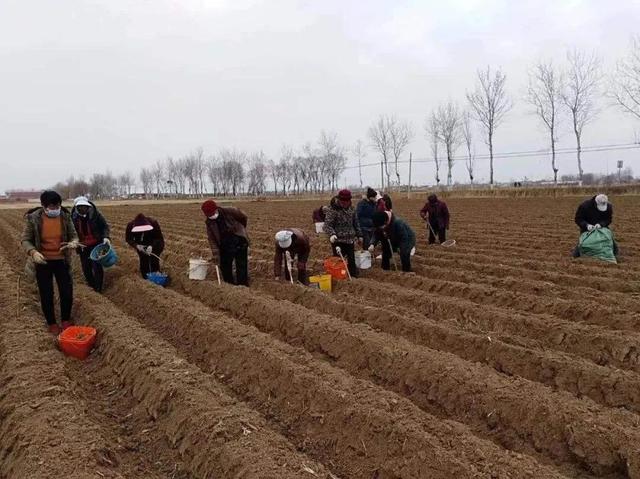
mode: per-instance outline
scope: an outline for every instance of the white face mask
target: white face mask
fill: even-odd
[[[219,216],[219,212],[217,212],[211,216],[207,217],[212,220],[216,220]]]
[[[61,208],[53,209],[46,209],[45,207],[45,214],[50,218],[55,218],[61,215]]]

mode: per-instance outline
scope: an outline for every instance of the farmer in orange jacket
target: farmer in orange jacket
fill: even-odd
[[[223,279],[226,283],[249,286],[248,263],[248,247],[249,243],[246,230],[248,218],[241,210],[233,207],[219,207],[214,200],[207,200],[202,204],[201,208],[205,216],[206,229],[214,261],[219,262]],[[234,280],[233,269],[235,261],[236,277]]]

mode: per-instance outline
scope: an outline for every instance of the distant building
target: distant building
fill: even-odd
[[[7,201],[25,202],[34,201],[39,201],[41,191],[37,190],[11,190],[6,192],[6,197]]]

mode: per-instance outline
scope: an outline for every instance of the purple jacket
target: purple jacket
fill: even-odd
[[[427,201],[426,203],[420,212],[421,217],[426,220],[433,226],[437,225],[438,229],[449,229],[449,222],[450,218],[448,208],[444,201],[439,200],[434,204]]]

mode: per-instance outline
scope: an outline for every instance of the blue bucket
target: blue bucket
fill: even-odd
[[[90,259],[101,264],[104,267],[110,267],[116,264],[118,257],[115,251],[111,245],[105,244],[99,244],[94,247],[90,254]]]
[[[147,274],[147,279],[152,282],[160,286],[165,286],[168,284],[169,278],[167,274],[166,273],[156,272],[151,272]]]

